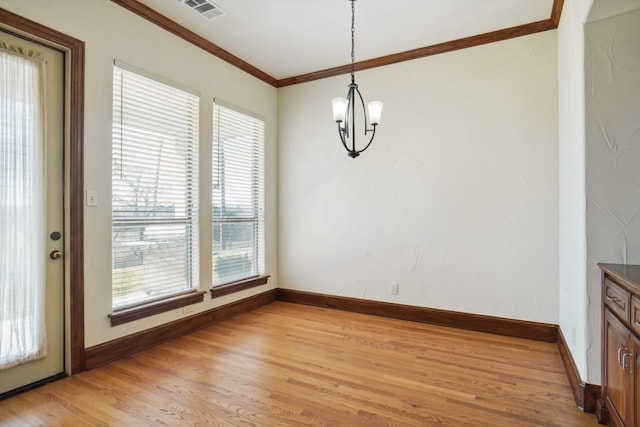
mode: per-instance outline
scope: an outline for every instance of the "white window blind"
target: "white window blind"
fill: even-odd
[[[197,95],[128,70],[117,63],[114,67],[113,93],[112,186],[112,246],[113,250],[112,283],[113,310],[117,310],[191,291],[199,286],[198,161],[198,121],[199,99]]]
[[[213,140],[213,189],[212,193],[213,211],[213,287],[265,274],[264,273],[264,121],[214,101]]]

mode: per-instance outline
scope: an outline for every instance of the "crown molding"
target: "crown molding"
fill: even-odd
[[[562,11],[564,2],[564,0],[554,0],[553,4],[550,18],[556,29],[559,25]]]
[[[240,69],[257,78],[275,87],[278,85],[278,80],[263,71],[241,59],[192,31],[136,0],[111,0],[111,1],[153,23],[173,34]]]
[[[354,63],[355,72],[412,60],[482,45],[554,29],[556,28],[550,18],[545,20],[459,39],[380,57]],[[350,73],[351,64],[341,66],[278,80],[278,88],[307,82]]]
[[[277,79],[234,55],[201,36],[136,0],[110,0],[115,3],[219,58],[263,81],[277,88],[293,85],[350,73],[352,68],[350,64],[281,79]],[[450,41],[375,58],[355,63],[355,71],[359,71],[426,57],[467,48],[556,29],[560,21],[564,0],[554,0],[549,18],[544,20]]]

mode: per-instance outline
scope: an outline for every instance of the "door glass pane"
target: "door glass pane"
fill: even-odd
[[[43,163],[41,71],[42,62],[11,51],[0,42],[0,299],[0,370],[46,356],[46,341],[44,329],[44,263],[45,243],[43,189]]]

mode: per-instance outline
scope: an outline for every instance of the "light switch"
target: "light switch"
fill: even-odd
[[[90,207],[97,207],[98,205],[98,191],[95,189],[90,189],[90,188],[86,190],[86,205]]]

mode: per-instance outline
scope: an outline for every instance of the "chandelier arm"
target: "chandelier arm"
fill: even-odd
[[[365,135],[366,135],[369,125],[367,117],[367,113],[365,103],[363,98],[356,84],[355,88],[355,92],[357,92],[357,94],[360,100],[362,107],[363,116],[364,120],[364,125]]]
[[[357,90],[357,85],[353,82],[349,87],[347,95],[347,104],[345,118],[344,122],[344,126],[346,138],[352,139],[355,135],[355,118],[354,97],[355,99],[354,91]]]
[[[363,149],[358,151],[357,153],[359,154],[365,151],[371,144],[375,136],[376,130],[376,125],[373,125],[373,129],[371,130],[369,130],[369,132],[373,132],[370,139],[368,143]]]
[[[353,84],[351,87],[349,95],[350,95],[349,102],[350,100],[350,110],[351,108],[350,121],[351,121],[350,126],[351,136],[350,134],[352,149],[350,150],[353,154],[357,152],[356,145],[357,136],[356,119],[356,114],[355,93],[353,92],[357,91],[357,85]]]
[[[350,152],[351,151],[347,146],[346,140],[344,135],[344,131],[341,127],[339,122],[338,124],[338,131],[340,139],[345,149]]]

